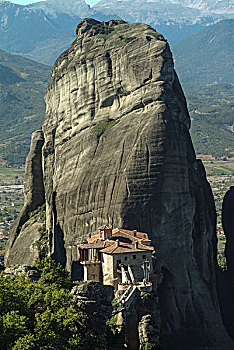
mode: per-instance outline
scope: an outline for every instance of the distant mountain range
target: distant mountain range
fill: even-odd
[[[234,90],[234,74],[233,70],[234,66],[233,51],[234,19],[221,21],[189,36],[173,48],[174,64],[187,99],[192,123],[191,133],[194,145],[197,153],[212,154],[219,157],[224,156],[233,156],[234,132],[233,106]]]
[[[35,9],[36,10],[40,9],[44,11],[44,13],[50,17],[55,18],[56,18],[57,14],[60,13],[65,13],[71,16],[76,16],[81,18],[85,18],[86,17],[90,14],[91,10],[90,6],[83,0],[49,0],[47,1],[43,1],[28,5],[27,4],[27,8]]]
[[[128,17],[130,21],[134,20],[135,21],[138,16],[145,21],[144,22],[152,22],[160,24],[162,20],[190,23],[194,23],[208,16],[214,18],[222,18],[219,16],[233,16],[233,2],[228,0],[217,1],[209,0],[135,0],[100,0],[94,7],[94,9],[104,13],[114,12],[120,16]]]
[[[190,36],[182,41],[177,45],[173,49],[176,69],[182,83],[193,85],[204,85],[218,83],[234,83],[234,19],[224,20],[206,28],[201,31]]]
[[[183,86],[188,104],[191,121],[192,121],[190,130],[194,146],[197,154],[211,154],[217,157],[225,157],[223,156],[233,157],[234,132],[233,106],[234,92],[234,85],[230,84],[213,84],[205,87],[199,86],[200,87],[190,86]]]
[[[175,47],[174,54],[176,67],[186,95],[192,120],[192,127],[191,132],[195,147],[198,153],[209,153],[220,157],[233,154],[230,147],[233,141],[233,93],[232,52],[232,48],[230,39],[233,35],[233,26],[234,20],[226,20],[210,26],[199,33],[195,33]],[[29,148],[31,132],[41,127],[45,109],[43,98],[49,78],[51,68],[22,57],[13,55],[0,50],[0,152],[9,164],[23,164]]]
[[[90,16],[103,20],[122,17],[130,22],[143,21],[152,25],[159,31],[175,37],[174,42],[181,40],[179,44],[172,46],[173,54],[177,71],[187,97],[192,119],[192,134],[196,150],[203,153],[207,151],[218,156],[230,155],[229,145],[233,142],[233,106],[231,102],[233,95],[233,19],[226,19],[209,26],[204,25],[232,15],[231,1],[191,0],[166,0],[170,5],[166,16],[165,2],[140,0],[131,1],[103,0],[91,9],[83,0],[50,0],[26,6],[21,6],[5,1],[0,1],[0,48],[29,57],[41,62],[48,62],[51,66],[54,61],[71,43],[75,38],[75,29],[78,22],[84,17]],[[0,153],[8,160],[9,164],[22,164],[28,151],[31,133],[41,126],[44,113],[44,105],[43,96],[49,80],[50,67],[0,50]],[[183,40],[183,36],[199,29],[203,29]],[[182,6],[187,12],[180,13]],[[186,14],[190,13],[190,17],[186,19]]]
[[[36,60],[40,62],[46,62],[50,64],[57,58],[59,54],[67,48],[75,38],[74,30],[79,19],[66,14],[61,13],[52,18],[48,17],[42,9],[34,9],[26,6],[22,6],[3,1],[5,2],[0,2],[0,48],[9,52],[19,54]]]
[[[102,0],[94,6],[94,9],[106,14],[114,13],[121,17],[128,22],[142,22],[150,25],[165,36],[169,41],[172,46],[182,40],[187,36],[202,29],[205,26],[216,22],[222,19],[230,18],[234,18],[234,8],[232,0],[223,0],[221,1],[209,0],[135,0]]]
[[[43,98],[50,76],[50,67],[46,66],[23,57],[10,54],[0,50],[0,136],[0,155],[7,160],[9,164],[23,164],[29,148],[31,132],[41,128],[43,118],[45,111],[45,104]]]
[[[226,18],[233,18],[234,14],[233,9],[233,4],[231,0],[214,1],[210,0],[152,0],[148,1],[144,0],[102,0],[92,8],[86,4],[84,0],[53,0],[43,1],[25,6],[17,5],[6,1],[0,0],[0,48],[7,51],[25,56],[40,62],[52,65],[61,52],[65,50],[75,38],[75,30],[76,26],[80,20],[86,17],[92,17],[99,20],[119,19],[121,18],[130,22],[144,22],[149,24],[163,34],[169,41],[172,46],[185,38],[189,35],[202,29],[207,25]]]

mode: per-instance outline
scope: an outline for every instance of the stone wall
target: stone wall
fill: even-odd
[[[89,280],[97,282],[102,282],[101,273],[101,264],[99,263],[85,263],[87,264],[82,264],[84,267],[84,280],[88,281]]]
[[[114,268],[116,271],[117,262],[120,261],[122,262],[120,263],[127,267],[129,265],[131,266],[135,280],[138,281],[142,281],[144,276],[143,272],[142,265],[145,260],[148,260],[152,267],[152,255],[151,251],[146,251],[144,252],[138,252],[123,254],[113,254],[113,258]],[[136,259],[132,258],[136,256]]]
[[[116,277],[115,272],[114,274],[114,269],[113,256],[111,255],[106,254],[102,254],[102,267],[103,279],[103,283],[109,285],[114,285],[114,280]]]

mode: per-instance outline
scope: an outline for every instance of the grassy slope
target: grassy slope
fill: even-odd
[[[3,73],[11,71],[11,79],[7,78],[4,73],[0,77],[0,123],[1,127],[0,132],[0,154],[7,159],[10,164],[22,164],[28,151],[30,141],[31,133],[37,129],[41,128],[42,121],[45,109],[43,97],[49,80],[50,71],[50,67],[38,63],[19,56],[12,55],[0,50],[0,62]]]
[[[206,28],[199,32],[193,34],[181,42],[173,48],[173,52],[175,61],[176,69],[182,82],[187,84],[202,85],[217,83],[233,83],[233,43],[234,19],[224,20]]]
[[[200,88],[196,88],[189,86],[184,86],[191,118],[192,122],[191,133],[196,152],[204,154],[211,154],[217,157],[234,156],[234,123],[233,114],[234,102],[233,104],[234,96],[234,86],[229,84],[219,84]]]

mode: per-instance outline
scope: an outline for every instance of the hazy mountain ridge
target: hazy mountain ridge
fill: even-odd
[[[233,96],[234,81],[233,76],[233,49],[234,19],[230,19],[221,21],[198,32],[193,34],[174,47],[173,52],[175,63],[175,67],[183,86],[188,103],[190,114],[192,121],[191,133],[195,148],[197,153],[212,154],[219,157],[224,156],[233,156],[233,146],[234,141],[233,124]]]
[[[24,80],[22,77],[13,70],[12,69],[5,66],[1,64],[0,65],[0,83],[3,84],[12,84],[20,82]]]
[[[129,22],[142,22],[150,25],[165,36],[169,41],[169,43],[173,46],[191,34],[201,30],[206,26],[214,23],[223,19],[234,17],[234,9],[231,1],[227,7],[228,0],[223,2],[219,1],[214,2],[210,0],[168,0],[164,1],[158,0],[152,0],[148,1],[142,0],[136,0],[133,2],[130,0],[125,0],[121,1],[117,0],[102,0],[92,8],[106,14],[113,12]],[[213,9],[215,5],[217,9]]]
[[[75,29],[77,24],[81,19],[95,14],[96,19],[106,20],[110,17],[100,13],[91,9],[83,0],[77,1],[44,1],[37,3],[24,6],[15,4],[8,1],[0,1],[0,48],[9,52],[25,56],[29,58],[45,64],[53,64],[61,52],[67,49],[75,38]],[[118,16],[110,16],[118,19]]]
[[[197,8],[205,12],[209,11],[215,13],[219,14],[223,14],[225,13],[229,15],[231,10],[233,13],[233,1],[227,0],[215,0],[217,1],[209,0],[181,0],[181,3],[188,6],[188,7],[192,7]]]
[[[130,0],[101,0],[92,8],[100,10],[105,13],[111,10],[118,14],[122,14],[122,16],[130,16],[136,20],[136,17],[140,15],[145,18],[145,22],[151,22],[160,23],[161,20],[168,19],[169,21],[173,19],[179,22],[198,23],[203,17],[203,21],[207,16],[214,20],[225,18],[229,18],[234,16],[234,9],[232,1],[225,0],[225,1],[199,0],[168,0],[164,1],[152,0],[148,1],[142,0],[136,0],[133,2]]]
[[[177,0],[167,0],[168,3],[172,3],[181,5],[182,6],[199,9],[201,11],[205,13],[207,12],[212,13],[222,14],[226,13],[226,14],[230,15],[230,11],[233,11],[233,1],[227,0]],[[148,2],[159,2],[161,1],[155,0],[151,0]]]
[[[188,104],[190,115],[192,121],[190,130],[195,149],[197,154],[211,154],[216,157],[222,157],[233,156],[234,132],[234,126],[233,113],[234,107],[233,103],[234,97],[234,85],[228,84],[216,84],[203,87],[193,87],[184,85],[183,87],[186,92],[186,96]]]
[[[233,70],[234,66],[233,53],[234,25],[234,19],[229,19],[227,20],[221,21],[213,25],[208,27],[201,31],[193,34],[176,45],[173,50],[176,68],[182,83],[197,85],[204,85],[218,83],[233,83]]]
[[[75,38],[74,28],[80,19],[76,17],[75,18],[63,13],[59,13],[56,18],[50,18],[42,9],[31,9],[30,7],[18,5],[7,2],[0,2],[0,48],[9,52],[27,56],[41,62],[53,62],[60,51],[64,51],[67,47]]]
[[[233,140],[232,125],[233,105],[231,101],[233,94],[231,84],[222,84],[222,82],[232,82],[233,76],[230,72],[230,63],[232,59],[232,48],[230,44],[230,36],[233,31],[234,20],[225,20],[207,28],[198,34],[194,34],[175,48],[173,55],[176,61],[176,69],[183,84],[189,106],[192,119],[192,127],[191,131],[196,151],[200,153],[207,153],[219,156],[231,155],[230,144]],[[9,148],[1,147],[1,151],[7,158],[9,162],[14,162],[14,158],[21,148],[20,162],[23,163],[30,144],[30,133],[34,130],[41,127],[44,111],[43,95],[46,89],[47,82],[46,77],[49,77],[49,70],[42,65],[26,60],[22,57],[0,52],[0,83],[2,95],[0,101],[2,126],[1,138],[5,146],[8,139],[17,140],[16,144],[21,146],[16,149],[10,149],[14,156],[10,158]],[[42,67],[42,73],[32,74],[30,83],[28,73],[21,70],[24,61],[36,66],[39,73]],[[40,82],[41,76],[45,77],[38,94],[34,91],[29,99],[29,90],[24,87],[29,86],[35,90],[37,84],[33,84],[36,78]],[[25,101],[20,96],[17,85],[21,79],[27,79],[27,82],[20,82],[20,87],[25,93]],[[211,45],[215,45],[211,51],[207,50]],[[203,64],[207,69],[199,71]],[[27,119],[31,115],[35,115],[35,117]],[[206,87],[208,83],[213,85]]]
[[[9,164],[23,164],[30,144],[30,134],[36,129],[41,128],[42,120],[44,116],[45,106],[43,98],[49,78],[50,72],[50,67],[38,63],[20,56],[16,56],[0,50],[0,123],[1,127],[0,134],[0,155],[4,158],[8,160]]]
[[[121,18],[129,22],[141,22],[149,24],[164,35],[169,41],[172,46],[182,40],[189,35],[200,30],[205,26],[226,18],[233,17],[233,11],[232,2],[227,0],[223,1],[216,1],[214,5],[210,0],[180,0],[154,1],[136,0],[132,1],[102,0],[92,8],[86,4],[84,0],[48,0],[25,6],[18,5],[5,1],[0,1],[0,48],[6,51],[22,55],[40,62],[52,65],[61,52],[65,50],[75,38],[75,33],[74,29],[79,21],[86,17],[91,17],[101,21]]]
[[[64,0],[49,0],[47,1],[43,1],[27,5],[26,7],[30,9],[42,9],[47,15],[56,17],[58,12],[59,13],[64,13],[68,14],[72,16],[77,16],[82,18],[84,17],[88,17],[91,12],[91,9],[89,5],[83,0],[66,0],[66,3],[64,3]]]

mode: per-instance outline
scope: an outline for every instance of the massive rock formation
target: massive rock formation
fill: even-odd
[[[112,301],[114,297],[114,288],[97,282],[90,281],[88,282],[82,283],[73,287],[71,293],[73,297],[72,300],[72,305],[77,311],[81,311],[85,313],[87,317],[86,323],[88,324],[88,328],[93,330],[97,333],[101,335],[105,334],[107,330],[107,324],[106,324],[112,313]]]
[[[234,186],[232,186],[229,191],[225,194],[223,201],[222,210],[222,223],[224,231],[227,241],[225,249],[225,253],[227,260],[227,264],[229,279],[232,286],[233,292],[234,294],[234,278],[233,280],[234,272]]]
[[[234,279],[233,280],[234,272],[234,209],[234,186],[231,186],[230,190],[228,190],[224,197],[222,207],[222,223],[224,231],[226,238],[225,255],[227,260],[227,271],[220,271],[218,275],[218,290],[221,309],[222,316],[227,330],[230,335],[234,338]]]
[[[6,265],[33,265],[36,259],[40,256],[40,252],[37,246],[41,238],[40,235],[40,230],[43,226],[44,223],[40,215],[34,215],[34,211],[45,204],[45,198],[42,168],[42,147],[44,143],[43,131],[36,131],[32,136],[30,151],[26,159],[24,183],[24,206],[18,217],[11,228],[11,233],[7,244],[8,248],[5,254],[5,260],[11,263]],[[39,212],[35,214],[40,214]]]
[[[37,184],[45,194],[46,212],[46,228],[48,236],[48,253],[70,270],[73,276],[80,276],[78,244],[86,238],[88,233],[96,230],[98,226],[105,224],[148,232],[157,252],[154,287],[159,294],[163,333],[168,349],[231,349],[233,345],[222,324],[216,290],[216,237],[215,232],[216,216],[212,193],[206,178],[202,163],[196,159],[189,133],[190,121],[185,98],[173,66],[172,56],[166,40],[149,26],[141,24],[127,24],[121,21],[100,22],[87,18],[77,26],[77,38],[69,49],[60,56],[53,68],[45,99],[47,107],[42,129],[44,138],[39,172],[26,168],[26,185],[30,181],[32,195]],[[32,262],[38,255],[25,241],[39,241],[33,229],[26,229],[28,210],[35,210],[35,205],[30,203],[19,216],[25,220],[18,220],[12,230],[6,257],[6,265],[25,264],[25,260]],[[43,183],[29,180],[39,178],[42,170]]]

